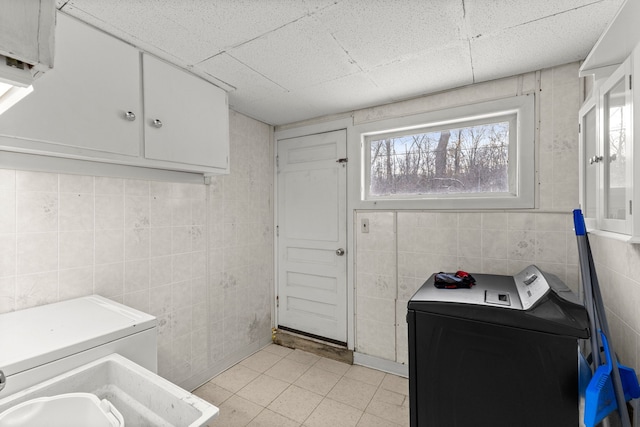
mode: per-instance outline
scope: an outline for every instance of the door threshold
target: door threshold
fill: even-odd
[[[353,351],[348,349],[345,343],[327,341],[327,340],[321,337],[311,336],[289,328],[283,327],[274,328],[272,337],[275,344],[294,349],[299,349],[305,351],[324,357],[339,361],[344,363],[353,364]]]

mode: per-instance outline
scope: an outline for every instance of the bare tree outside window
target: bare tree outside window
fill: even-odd
[[[369,145],[371,152],[370,195],[375,196],[462,193],[492,193],[509,191],[508,161],[509,157],[509,120],[470,126],[390,137],[376,137],[369,140]]]

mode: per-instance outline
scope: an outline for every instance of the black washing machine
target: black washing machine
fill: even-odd
[[[408,302],[410,422],[411,427],[570,427],[579,425],[578,366],[578,340],[589,338],[589,323],[586,311],[573,292],[555,276],[543,272],[533,265],[514,276],[472,274],[477,283],[469,289],[439,289],[434,286],[434,273]]]

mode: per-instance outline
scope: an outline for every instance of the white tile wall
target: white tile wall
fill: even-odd
[[[356,224],[366,217],[371,224],[368,235],[356,230],[356,351],[370,355],[407,364],[407,330],[405,317],[408,300],[433,272],[463,270],[480,273],[514,274],[532,263],[558,276],[577,291],[579,280],[577,251],[573,229],[571,211],[578,206],[578,145],[575,125],[579,103],[578,63],[541,71],[540,75],[542,90],[536,94],[540,102],[539,147],[540,160],[537,164],[539,183],[539,209],[527,212],[457,212],[400,211],[357,212]],[[510,78],[396,104],[356,112],[356,120],[365,121],[415,113],[450,106],[461,98],[482,100],[515,95],[521,82],[523,92],[533,91],[535,74],[531,73],[520,78]]]
[[[231,111],[231,175],[214,177],[211,186],[191,184],[8,170],[0,170],[0,313],[96,293],[156,315],[159,323],[159,373],[177,383],[184,383],[236,351],[271,336],[271,307],[270,290],[273,285],[272,224],[273,175],[270,127]]]
[[[612,336],[609,337],[622,363],[640,372],[640,312],[638,308],[640,304],[640,247],[612,238],[602,236],[590,235],[589,239],[592,249],[596,266],[597,275],[603,296],[608,321]]]

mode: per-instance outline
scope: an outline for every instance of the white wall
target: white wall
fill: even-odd
[[[640,370],[640,246],[627,243],[612,237],[590,234],[589,239],[594,257],[598,279],[603,296],[607,318],[611,332],[613,345],[622,363],[635,369],[638,374]]]
[[[231,175],[213,177],[211,185],[189,184],[0,169],[0,313],[96,293],[158,316],[159,330],[159,374],[190,389],[268,342],[271,335],[271,290],[273,286],[272,142],[270,126],[231,111]]]
[[[577,291],[579,280],[577,246],[572,227],[571,211],[578,206],[578,150],[577,115],[580,99],[578,64],[574,63],[524,75],[471,86],[413,100],[359,111],[354,116],[355,123],[419,113],[487,100],[536,92],[539,115],[537,145],[538,208],[528,211],[452,212],[395,210],[387,211],[359,211],[355,213],[355,224],[365,217],[370,220],[370,233],[364,234],[355,226],[356,263],[355,298],[356,351],[371,356],[407,364],[407,346],[406,309],[407,301],[433,272],[464,270],[472,272],[512,275],[532,263],[558,276]],[[540,91],[535,90],[538,76],[540,80]]]

